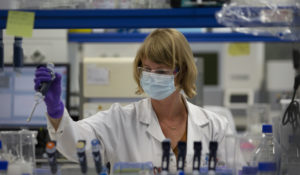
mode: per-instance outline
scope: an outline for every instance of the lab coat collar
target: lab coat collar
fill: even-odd
[[[152,99],[148,98],[142,101],[142,103],[146,103],[142,106],[146,106],[146,110],[140,111],[139,119],[141,123],[148,125],[147,132],[158,140],[162,142],[165,138],[161,129],[156,115],[152,107],[151,100]],[[189,119],[192,123],[202,127],[208,124],[208,120],[206,115],[203,109],[199,107],[192,104],[193,103],[188,102],[184,96],[182,96],[183,99],[188,111],[188,117]],[[190,127],[189,124],[188,127]]]
[[[204,109],[191,103],[183,96],[184,102],[187,108],[188,112],[188,116],[191,120],[191,121],[197,125],[202,127],[208,124],[209,122],[208,117],[207,119],[207,114],[206,114]]]
[[[140,119],[141,122],[148,125],[147,130],[147,132],[159,141],[162,142],[165,138],[165,136],[164,136],[158,121],[158,119],[155,112],[154,111],[152,107],[151,100],[152,99],[148,98],[144,101],[146,104],[147,108],[148,109],[143,112],[147,111]]]

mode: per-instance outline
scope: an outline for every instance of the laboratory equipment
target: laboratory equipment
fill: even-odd
[[[49,141],[46,146],[46,150],[48,158],[48,161],[51,171],[52,174],[56,174],[57,172],[57,166],[56,155],[57,157],[56,153],[57,155],[56,146],[56,142],[54,141]]]
[[[8,161],[4,160],[1,160],[0,158],[0,175],[7,175],[8,165]]]
[[[8,174],[11,175],[26,173],[28,174],[32,174],[35,167],[35,146],[37,143],[36,139],[37,131],[21,130],[17,131],[1,131],[0,134],[0,139],[2,142],[2,146],[3,150],[1,156],[6,160],[9,162],[8,169]]]
[[[265,48],[265,43],[226,43],[223,47],[222,57],[224,66],[222,66],[223,70],[222,74],[224,78],[223,80],[224,84],[224,106],[230,109],[234,117],[235,123],[239,130],[245,130],[247,123],[246,119],[247,115],[247,107],[255,102],[255,95],[260,91],[261,85],[264,75],[264,70]],[[235,51],[241,51],[238,53]]]
[[[6,175],[7,173],[8,165],[8,161],[3,158],[2,153],[2,142],[0,139],[0,175]]]
[[[186,142],[179,141],[177,146],[178,148],[178,152],[177,167],[177,173],[180,175],[184,175],[185,160],[186,158]]]
[[[33,64],[24,64],[21,74],[16,74],[13,70],[13,64],[5,64],[4,72],[0,76],[0,116],[0,126],[2,129],[18,129],[26,127],[31,129],[43,127],[46,127],[47,123],[47,120],[45,116],[46,111],[46,107],[44,103],[40,103],[40,104],[36,109],[34,113],[34,117],[31,119],[31,123],[26,121],[32,109],[32,105],[34,102],[34,76],[37,65]],[[62,91],[61,98],[67,109],[69,109],[69,99],[70,73],[69,64],[55,64],[55,72],[56,72],[62,75],[61,85],[62,87]],[[42,149],[46,148],[43,145]]]
[[[299,104],[298,100],[295,100],[296,94],[298,87],[300,84],[300,74],[295,77],[294,86],[294,90],[292,98],[290,102],[286,108],[283,115],[282,121],[282,125],[287,125],[287,124],[291,125],[294,133],[296,132],[299,127],[299,119],[300,115]]]
[[[280,138],[279,136],[281,151],[281,152],[280,174],[284,175],[297,174],[300,170],[300,153],[299,155],[300,148],[299,135],[300,137],[299,123],[297,123],[295,118],[292,117],[298,115],[295,113],[290,113],[288,117],[286,115],[286,119],[289,119],[289,122],[284,125],[285,124],[282,124],[283,117],[279,119],[281,119],[281,125],[279,125],[279,130]],[[282,99],[280,102],[282,106],[283,115],[292,101],[289,99]],[[299,99],[298,99],[293,100],[299,103]],[[294,111],[298,108],[300,108],[295,106]]]
[[[102,58],[100,57],[94,58],[84,58],[83,63],[83,93],[84,97],[91,98],[129,98],[133,99],[134,98],[139,99],[146,96],[144,95],[142,96],[135,94],[136,88],[136,84],[134,79],[132,75],[133,69],[133,61],[134,61],[133,57],[108,57]],[[122,91],[115,90],[122,86]],[[126,83],[122,82],[126,81]]]
[[[162,164],[161,166],[162,170],[161,174],[164,175],[168,174],[169,168],[170,152],[171,147],[171,143],[170,139],[165,139],[162,143],[162,149],[163,153],[162,158]]]
[[[218,142],[215,141],[211,141],[209,144],[209,153],[208,168],[208,173],[211,174],[215,174],[217,162],[217,154],[218,146]]]
[[[37,93],[36,91],[35,98],[35,103],[34,105],[31,113],[27,120],[27,122],[31,122],[30,121],[37,106],[44,98],[48,90],[55,78],[54,65],[53,63],[49,63],[48,62],[47,67],[50,71],[51,77],[51,81],[49,82],[41,82],[40,88]],[[38,66],[37,68],[41,67],[42,66]]]
[[[289,147],[285,149],[283,153],[282,151],[281,159],[280,172],[280,174],[285,175],[295,175],[299,173],[300,171],[300,144],[299,137],[295,136],[296,135],[292,136],[292,134],[289,138]]]
[[[276,175],[276,164],[269,162],[259,162],[258,165],[258,175]]]
[[[296,99],[296,95],[298,88],[300,84],[300,54],[298,50],[293,50],[293,66],[295,70],[296,74],[294,79],[293,94],[292,99],[283,99],[280,101],[283,113],[281,121],[281,125],[278,126],[280,135],[279,139],[281,148],[281,155],[280,174],[297,174],[300,170],[300,158],[299,151],[300,145],[299,138],[300,134],[299,125],[300,118],[299,99]]]
[[[153,166],[152,162],[116,162],[114,165],[113,170],[113,174],[116,175],[120,174],[119,175],[123,174],[128,175],[153,175]],[[106,172],[107,171],[102,171],[102,173]]]
[[[195,141],[194,144],[194,149],[193,164],[193,175],[198,175],[200,170],[201,160],[202,143],[201,141]]]
[[[81,170],[82,173],[85,174],[86,174],[88,169],[87,164],[87,160],[85,152],[86,141],[84,140],[79,140],[77,143],[77,153],[80,166]]]
[[[275,147],[273,139],[272,129],[272,125],[268,125],[266,124],[262,126],[262,139],[260,144],[257,149],[255,153],[254,160],[256,163],[258,167],[258,173],[272,173],[276,172],[276,162]]]
[[[244,175],[256,175],[258,170],[258,168],[256,167],[248,166],[244,166],[242,169],[242,170],[241,174]]]
[[[95,166],[97,174],[100,174],[102,170],[102,163],[100,151],[100,141],[97,139],[93,139],[91,142],[92,148],[92,152],[95,164]]]
[[[23,68],[23,57],[24,57],[22,45],[22,38],[20,37],[16,37],[14,38],[13,51],[13,59],[14,69],[15,71],[20,73],[21,71],[22,66]]]

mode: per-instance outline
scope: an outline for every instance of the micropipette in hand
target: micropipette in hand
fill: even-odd
[[[41,82],[41,85],[39,89],[35,94],[34,99],[35,102],[31,113],[29,117],[27,118],[27,122],[30,122],[35,110],[38,105],[44,98],[48,90],[51,85],[51,84],[55,78],[54,65],[53,63],[47,63],[47,67],[50,71],[51,77],[51,81],[47,82]],[[36,68],[42,67],[44,65],[40,65]]]

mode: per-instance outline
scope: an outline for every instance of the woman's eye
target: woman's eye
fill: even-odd
[[[156,73],[161,74],[166,74],[168,73],[164,70],[157,70]]]

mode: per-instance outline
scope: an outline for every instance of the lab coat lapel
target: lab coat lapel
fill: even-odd
[[[140,117],[140,122],[147,125],[147,127],[146,131],[149,135],[153,137],[160,142],[162,142],[165,138],[161,129],[156,115],[153,109],[151,104],[151,100],[149,99],[148,99],[145,101],[143,114],[141,118]]]
[[[164,136],[159,124],[156,118],[152,117],[151,121],[147,129],[147,131],[149,134],[160,142],[162,142],[165,138],[165,136]]]
[[[208,120],[203,112],[199,109],[202,109],[192,104],[185,100],[185,103],[187,107],[188,113],[188,123],[187,142],[187,152],[186,161],[187,165],[191,165],[193,159],[194,149],[194,142],[197,141],[202,141],[202,144],[204,139],[203,136],[203,128],[208,126]]]

